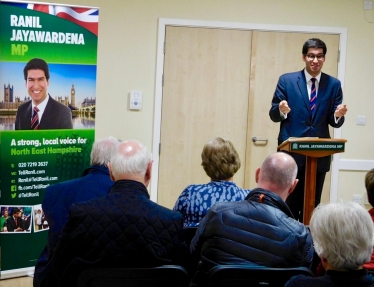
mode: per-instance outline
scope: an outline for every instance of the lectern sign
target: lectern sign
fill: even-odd
[[[304,197],[304,210],[303,223],[308,225],[313,211],[315,207],[316,177],[317,167],[317,159],[321,157],[330,156],[334,154],[344,152],[346,140],[344,139],[318,138],[313,137],[313,138],[304,137],[302,138],[289,138],[278,146],[278,150],[290,152],[306,156],[305,172]]]
[[[291,151],[299,150],[302,151],[334,151],[338,152],[340,151],[344,151],[345,147],[345,143],[331,143],[311,142],[295,142],[291,144]]]

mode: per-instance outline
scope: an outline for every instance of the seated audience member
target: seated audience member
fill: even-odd
[[[22,210],[16,207],[13,207],[12,212],[12,216],[8,217],[6,225],[7,225],[7,230],[11,232],[19,232],[24,231],[24,225],[22,217]]]
[[[183,223],[181,214],[161,206],[151,200],[147,190],[151,177],[152,162],[151,155],[145,147],[137,141],[131,140],[119,144],[114,152],[108,165],[111,178],[115,182],[108,195],[72,205],[69,217],[58,243],[55,249],[50,263],[52,267],[51,272],[45,276],[45,286],[74,286],[80,273],[85,269],[99,267],[149,267],[170,264],[176,264],[183,265],[187,251],[183,235]]]
[[[193,239],[190,247],[192,255],[201,259],[193,283],[199,286],[205,286],[206,274],[214,265],[227,265],[234,264],[273,267],[310,267],[314,252],[311,236],[307,227],[295,220],[285,201],[288,196],[293,190],[298,182],[296,178],[297,166],[293,158],[286,153],[278,152],[267,157],[261,167],[257,169],[255,175],[257,187],[250,192],[245,200],[240,202],[218,203],[213,206],[201,222]]]
[[[24,230],[26,231],[30,231],[31,225],[31,214],[25,215],[27,214],[23,214],[22,217],[23,222],[24,226]]]
[[[4,209],[2,217],[0,219],[0,229],[1,233],[3,231],[7,231],[7,225],[6,227],[7,223],[6,225],[7,220],[9,217],[8,209]],[[4,228],[5,226],[5,230]]]
[[[366,174],[365,179],[365,185],[367,193],[368,200],[370,204],[373,208],[372,207],[369,211],[369,213],[374,223],[374,169],[372,169]],[[372,271],[374,270],[374,251],[371,256],[371,258],[370,262],[364,264],[364,268],[365,268]]]
[[[304,286],[302,287],[327,286],[348,286],[353,287],[370,286],[374,286],[374,277],[368,275],[367,270],[363,269],[363,264],[369,260],[373,249],[373,223],[368,213],[363,207],[356,203],[352,202],[346,203],[330,203],[325,205],[321,204],[314,211],[310,223],[310,228],[316,252],[319,256],[326,272],[324,276],[318,277],[309,277],[301,275],[293,277],[286,283],[285,287]]]
[[[39,208],[34,216],[35,225],[37,228],[37,230],[42,230],[42,212]]]
[[[43,213],[40,217],[40,222],[38,221],[39,230],[44,229],[49,227],[47,244],[39,257],[35,267],[34,280],[34,286],[41,286],[44,277],[46,265],[51,258],[59,237],[66,222],[68,217],[70,208],[73,203],[80,202],[106,195],[107,195],[114,182],[110,178],[109,171],[107,166],[112,152],[120,142],[113,137],[109,137],[95,141],[92,147],[90,158],[90,162],[91,166],[85,170],[82,177],[64,182],[58,183],[47,187],[42,204]]]
[[[211,181],[206,184],[193,184],[186,187],[177,200],[173,209],[175,211],[179,211],[183,216],[184,226],[198,226],[200,222],[211,206],[218,202],[228,202],[244,200],[251,190],[245,190],[237,186],[233,181],[233,175],[237,172],[241,165],[238,153],[230,141],[221,137],[217,137],[207,142],[204,147],[201,155],[202,159],[202,165],[207,175],[210,177]]]

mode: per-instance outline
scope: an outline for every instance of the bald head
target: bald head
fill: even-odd
[[[288,195],[292,192],[296,185],[298,181],[296,178],[297,172],[297,166],[295,160],[289,155],[285,153],[281,152],[277,152],[272,154],[265,159],[261,167],[256,172],[256,180],[258,184],[258,187],[266,189],[273,192],[277,194],[284,200],[286,199]]]
[[[151,170],[152,162],[151,155],[145,146],[144,146],[139,142],[135,140],[130,140],[121,143],[117,145],[116,149],[113,151],[109,165],[109,167],[112,179],[116,181],[116,180],[127,179],[139,181],[143,183],[147,186],[149,182]]]

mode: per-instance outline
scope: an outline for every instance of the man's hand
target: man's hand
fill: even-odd
[[[342,104],[338,105],[336,109],[334,114],[336,118],[338,118],[342,117],[346,114],[347,110],[346,104]]]
[[[287,101],[284,100],[279,103],[279,108],[280,112],[284,114],[288,114],[291,110],[288,105]]]

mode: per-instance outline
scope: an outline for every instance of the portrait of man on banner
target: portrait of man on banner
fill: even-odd
[[[0,29],[0,41],[2,48],[0,52],[0,78],[4,87],[0,90],[0,130],[93,129],[95,125],[96,97],[96,73],[98,29],[98,8],[80,7],[72,7],[60,5],[49,5],[7,1],[1,1],[0,8],[0,18],[5,19]]]
[[[15,123],[15,129],[20,130],[56,129],[70,129],[73,127],[71,111],[69,107],[55,100],[49,95],[47,91],[49,84],[49,68],[47,63],[42,59],[34,58],[27,63],[24,69],[24,76],[28,93],[31,99],[25,102],[18,107]]]

